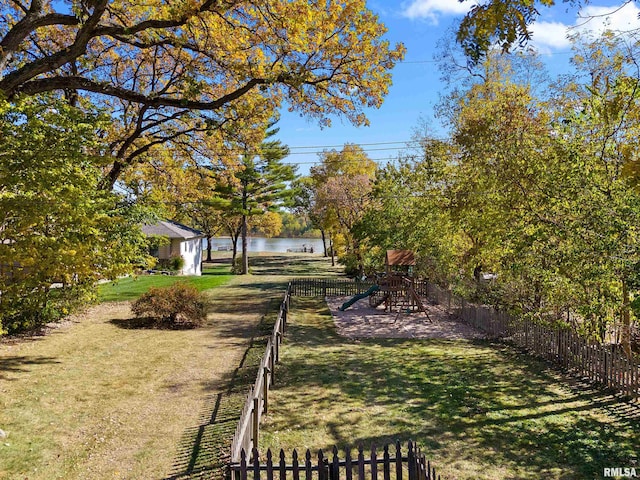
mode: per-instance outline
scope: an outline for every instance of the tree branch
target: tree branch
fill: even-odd
[[[3,55],[15,52],[18,46],[35,30],[44,26],[61,25],[73,26],[79,24],[79,19],[74,16],[70,15],[55,13],[44,15],[39,12],[28,11],[30,12],[11,28],[0,42],[0,48]]]
[[[26,82],[43,73],[55,71],[58,68],[74,60],[85,53],[88,42],[94,37],[93,33],[108,4],[108,0],[96,0],[93,12],[79,30],[73,44],[49,56],[43,57],[28,64],[12,72],[0,81],[0,91],[3,91],[7,97],[11,97],[15,95],[17,89]],[[29,19],[31,15],[27,15],[23,20]],[[28,29],[27,34],[34,30]]]
[[[12,96],[19,94],[32,95],[54,90],[66,90],[73,89],[87,91],[119,98],[128,101],[153,107],[171,107],[195,110],[216,110],[244,95],[256,86],[285,81],[285,75],[280,75],[272,80],[255,78],[248,81],[242,86],[216,100],[208,102],[166,97],[157,97],[136,92],[108,83],[97,82],[78,76],[55,77],[32,80],[15,89]]]

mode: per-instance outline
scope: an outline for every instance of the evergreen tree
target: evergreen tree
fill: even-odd
[[[240,219],[240,235],[242,239],[242,264],[240,268],[241,273],[246,275],[249,271],[247,250],[248,234],[249,230],[248,223],[252,217],[263,215],[269,211],[275,211],[283,206],[287,206],[291,203],[294,192],[287,184],[296,178],[296,166],[282,163],[289,153],[289,149],[278,140],[265,141],[261,144],[258,155],[248,151],[241,157],[239,168],[232,172],[228,170],[226,178],[222,178],[215,191],[217,196],[213,202],[216,206],[226,214]],[[267,131],[266,138],[271,137],[276,134],[277,130]]]

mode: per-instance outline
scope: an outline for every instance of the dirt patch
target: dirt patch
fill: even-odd
[[[367,299],[360,300],[345,311],[340,311],[339,307],[351,297],[329,297],[325,299],[331,311],[338,333],[343,336],[350,338],[414,338],[427,339],[431,338],[446,339],[481,339],[486,338],[485,334],[468,325],[461,323],[450,317],[448,313],[435,306],[425,302],[428,316],[421,312],[409,313],[385,312],[383,307],[373,308],[369,306]]]

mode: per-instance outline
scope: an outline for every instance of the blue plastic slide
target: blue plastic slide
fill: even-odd
[[[368,290],[363,293],[355,295],[355,296],[343,304],[339,309],[340,311],[344,311],[358,301],[369,296],[377,291],[381,290],[380,289],[379,285],[372,285]]]

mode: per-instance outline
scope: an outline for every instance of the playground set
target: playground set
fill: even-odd
[[[344,311],[358,301],[368,297],[370,306],[376,308],[383,304],[386,312],[398,312],[398,316],[403,313],[423,312],[431,322],[425,307],[415,289],[415,279],[413,275],[413,269],[416,263],[414,253],[409,250],[387,250],[385,258],[385,272],[376,276],[376,283],[363,293],[356,295],[341,306],[339,310]]]

